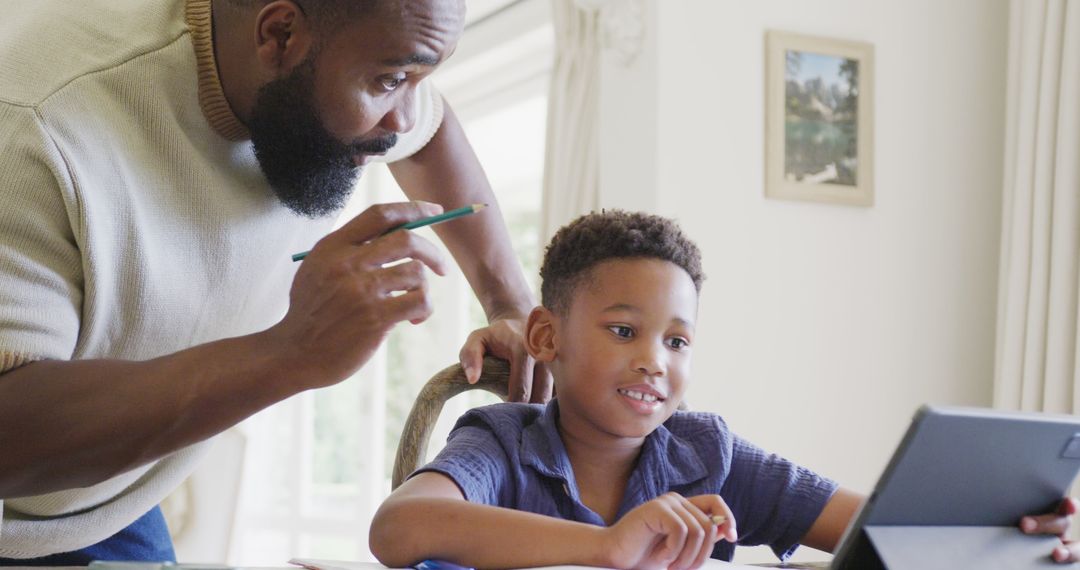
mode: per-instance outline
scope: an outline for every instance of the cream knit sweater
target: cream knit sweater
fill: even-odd
[[[221,338],[255,332],[274,324],[284,313],[295,268],[288,254],[310,248],[332,226],[332,220],[312,221],[294,215],[277,202],[259,170],[242,124],[233,115],[219,86],[211,41],[210,0],[36,0],[6,11],[0,22],[0,372],[37,359],[148,359]],[[205,442],[92,487],[1,501],[0,557],[27,558],[80,549],[109,537],[152,508],[190,473],[206,446]],[[427,143],[442,120],[441,97],[429,86],[421,86],[416,130],[402,136],[386,160],[407,156]],[[0,434],[0,462],[3,440],[19,434]]]

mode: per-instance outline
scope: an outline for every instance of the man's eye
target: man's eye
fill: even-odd
[[[382,88],[387,91],[393,91],[399,87],[405,80],[405,76],[402,75],[398,76],[385,76],[380,79],[380,83]]]
[[[622,338],[633,338],[633,329],[627,326],[618,325],[614,325],[607,328],[614,334]]]
[[[668,345],[672,348],[676,350],[680,350],[690,345],[689,344],[688,341],[682,338],[678,337],[673,337],[668,340]]]

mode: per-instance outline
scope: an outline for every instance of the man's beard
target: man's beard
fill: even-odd
[[[272,81],[260,88],[248,124],[256,157],[269,184],[282,203],[296,213],[311,218],[325,217],[343,208],[354,188],[361,169],[352,162],[355,155],[385,153],[396,143],[397,135],[346,144],[334,138],[323,125],[313,101],[314,85],[314,57],[310,57],[286,77]]]

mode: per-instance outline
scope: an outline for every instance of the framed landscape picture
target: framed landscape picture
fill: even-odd
[[[874,77],[873,46],[867,43],[823,38],[769,30],[766,39],[766,197],[869,206],[873,204],[873,93]]]

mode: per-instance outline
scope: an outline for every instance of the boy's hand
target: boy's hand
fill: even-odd
[[[715,543],[722,538],[734,543],[737,539],[735,522],[732,512],[719,495],[703,495],[687,498],[675,493],[667,493],[634,509],[605,531],[607,540],[605,554],[613,568],[630,568],[651,570],[668,569],[678,570],[700,567],[709,556]],[[718,527],[709,516],[724,516],[724,520]]]
[[[1076,498],[1066,498],[1060,504],[1058,508],[1054,513],[1023,517],[1018,525],[1025,534],[1051,534],[1059,536],[1062,541],[1062,546],[1055,548],[1051,555],[1055,562],[1063,563],[1080,561],[1080,543],[1067,540],[1066,535],[1071,525],[1072,517],[1077,511],[1080,506]]]

